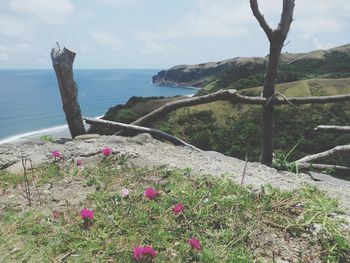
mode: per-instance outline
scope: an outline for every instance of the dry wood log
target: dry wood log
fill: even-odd
[[[294,162],[296,162],[299,166],[299,163],[307,163],[314,160],[327,157],[338,153],[346,153],[350,152],[350,144],[348,145],[337,146],[329,150],[319,153],[307,156],[304,157]]]
[[[313,130],[316,131],[327,131],[343,133],[349,133],[350,131],[350,126],[340,126],[324,125],[319,125]]]
[[[335,165],[321,164],[303,163],[298,163],[297,165],[299,170],[301,170],[313,168],[322,170],[323,169],[334,169],[344,171],[350,171],[350,167]]]
[[[128,124],[123,123],[104,120],[98,119],[86,118],[82,118],[89,124],[95,124],[104,126],[108,127],[119,128],[125,130],[135,131],[148,133],[158,138],[160,138],[166,140],[175,144],[175,145],[179,145],[187,147],[193,150],[200,151],[202,151],[201,150],[190,144],[189,144],[182,140],[176,137],[162,131],[152,128],[144,127]]]
[[[63,105],[63,108],[72,138],[78,135],[81,135],[86,133],[82,117],[79,103],[77,98],[78,94],[77,90],[76,83],[73,77],[73,64],[75,56],[75,53],[65,48],[62,50],[59,48],[53,48],[51,52],[51,57],[54,69],[56,73],[57,78],[62,101]]]
[[[234,103],[238,103],[258,105],[264,105],[267,103],[267,99],[262,97],[257,97],[247,96],[239,94],[236,90],[233,89],[229,90],[220,90],[216,92],[206,95],[179,100],[168,103],[133,122],[131,124],[135,125],[146,126],[150,124],[154,121],[163,117],[170,112],[183,107],[198,105],[222,100],[225,101],[230,101]],[[326,103],[335,102],[350,101],[350,93],[345,95],[332,96],[308,97],[291,97],[286,99],[282,97],[277,97],[273,99],[272,103],[275,105],[284,105],[292,103],[296,105],[315,103]]]

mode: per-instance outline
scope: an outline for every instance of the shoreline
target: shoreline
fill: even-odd
[[[30,142],[36,142],[41,141],[41,137],[46,135],[51,136],[55,139],[64,138],[71,138],[67,123],[63,125],[60,125],[41,129],[27,132],[0,139],[0,145],[5,144],[16,144]],[[84,123],[86,129],[88,129],[91,125]],[[105,115],[99,115],[101,116],[93,117],[99,119],[103,117]]]
[[[55,139],[64,138],[71,138],[71,136],[67,124],[63,124],[57,126],[49,127],[37,130],[27,132],[14,135],[0,139],[0,145],[5,144],[17,144],[29,142],[37,142],[41,141],[41,137],[46,135],[51,136]],[[194,94],[183,95],[186,97],[192,97],[197,93],[192,93]],[[86,130],[88,130],[90,126],[91,125],[84,123]],[[99,115],[101,116],[94,117],[92,118],[96,118],[100,119],[105,115]],[[193,89],[199,89],[194,87],[193,87]],[[189,89],[192,87],[188,87]]]

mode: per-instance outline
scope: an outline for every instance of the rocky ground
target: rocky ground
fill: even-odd
[[[69,162],[72,160],[82,160],[85,165],[93,165],[100,161],[101,157],[100,151],[105,147],[111,147],[114,154],[127,156],[132,163],[139,166],[145,166],[166,165],[170,167],[186,168],[190,168],[194,174],[210,174],[216,176],[225,174],[240,183],[242,178],[245,162],[235,158],[226,156],[217,152],[207,151],[195,151],[182,147],[176,146],[155,140],[148,134],[141,134],[131,138],[116,136],[102,136],[90,134],[77,137],[75,140],[66,139],[62,139],[54,143],[48,142],[29,142],[21,144],[4,144],[0,145],[0,169],[5,169],[11,172],[18,173],[22,172],[21,155],[29,157],[36,166],[48,161],[52,160],[51,153],[57,150],[63,154],[65,161]],[[275,187],[287,190],[299,187],[304,184],[309,184],[317,187],[326,192],[331,196],[340,200],[340,205],[350,213],[350,182],[334,178],[330,176],[315,173],[309,174],[304,173],[296,174],[285,172],[281,172],[258,163],[248,162],[244,178],[244,184],[257,188],[265,184],[270,184]]]
[[[228,157],[216,152],[195,151],[182,147],[174,146],[154,139],[148,134],[141,134],[131,138],[116,136],[102,136],[89,134],[81,136],[73,140],[62,139],[57,142],[31,142],[19,144],[0,144],[0,169],[5,169],[13,173],[23,173],[21,156],[28,157],[32,160],[34,166],[38,166],[46,162],[51,162],[53,158],[50,154],[54,151],[60,151],[64,158],[64,162],[73,163],[80,159],[83,164],[82,168],[92,166],[99,162],[103,158],[100,151],[105,147],[113,148],[113,154],[127,157],[129,163],[139,166],[164,166],[183,168],[190,168],[194,175],[212,175],[217,176],[226,175],[241,184],[245,162],[236,158]],[[243,180],[244,185],[251,187],[253,191],[258,191],[261,185],[270,184],[275,187],[286,190],[294,189],[306,184],[312,185],[326,192],[332,197],[339,199],[340,205],[344,210],[344,215],[333,215],[350,222],[350,182],[337,179],[330,176],[318,174],[295,174],[287,172],[279,172],[274,169],[255,163],[248,162]],[[82,178],[76,176],[66,177],[53,185],[47,184],[37,187],[33,195],[34,205],[42,207],[46,206],[49,210],[60,209],[67,205],[67,199],[72,205],[81,203],[91,191],[95,190],[93,186],[88,186]],[[3,189],[0,193],[0,215],[2,209],[10,203],[18,207],[26,207],[26,200],[23,194],[23,190],[20,186],[15,189]],[[350,228],[344,225],[347,233]],[[275,237],[276,242],[281,242]]]

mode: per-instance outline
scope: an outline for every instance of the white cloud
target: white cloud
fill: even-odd
[[[311,42],[315,48],[315,49],[319,49],[326,50],[331,48],[335,46],[335,44],[331,43],[327,43],[325,44],[321,43],[321,41],[316,37],[312,35],[306,34],[302,34],[302,37],[306,40]]]
[[[114,35],[108,31],[102,30],[99,30],[95,31],[91,31],[89,32],[96,42],[101,45],[107,46],[111,48],[115,51],[119,51],[123,49],[123,45],[124,46],[122,41]]]
[[[181,49],[177,47],[173,44],[169,43],[165,44],[162,44],[158,42],[150,40],[148,40],[144,42],[146,43],[141,51],[141,52],[146,55],[159,54],[164,54],[177,53],[181,51]]]
[[[143,31],[136,34],[137,38],[144,40],[153,40],[151,41],[169,39],[186,39],[196,37],[226,37],[239,36],[248,32],[248,25],[254,21],[251,14],[249,3],[244,1],[236,2],[230,1],[196,0],[197,8],[191,12],[179,19],[179,22],[174,25],[166,26],[158,30],[158,32]]]
[[[186,15],[182,21],[176,26],[168,28],[166,34],[170,37],[178,38],[191,36],[202,37],[225,37],[241,35],[247,32],[247,23],[251,22],[252,18],[250,13],[249,6],[246,2],[220,1],[221,2],[210,0],[198,0],[197,3],[198,8],[196,12]]]
[[[299,20],[295,21],[295,25],[294,25],[296,29],[303,32],[314,33],[324,33],[341,31],[345,25],[344,25],[342,21],[337,19],[333,17],[305,17],[307,18],[302,18]]]
[[[138,1],[136,0],[94,0],[99,4],[103,4],[101,5],[105,4],[117,7],[124,6],[126,6],[134,4]]]
[[[14,43],[5,45],[4,44],[0,45],[0,61],[9,61],[16,57],[31,54],[32,48],[32,47],[30,44],[26,43]]]
[[[29,28],[23,23],[14,18],[7,16],[1,16],[0,14],[0,36],[9,37],[23,37],[27,35],[29,31]]]
[[[74,7],[70,0],[9,0],[10,8],[17,13],[31,15],[37,18],[42,21],[53,24],[59,24],[65,22],[68,16],[70,16],[74,11]]]
[[[295,21],[295,28],[299,31],[309,33],[324,33],[337,32],[349,27],[348,15],[350,11],[350,1],[340,0],[318,0],[317,3],[312,3],[308,1],[297,1],[294,13]]]
[[[32,47],[30,44],[26,43],[14,43],[12,44],[4,45],[0,45],[0,52],[8,54],[27,54],[31,52],[32,48]]]
[[[5,61],[9,60],[9,55],[7,53],[1,52],[0,53],[0,61]]]

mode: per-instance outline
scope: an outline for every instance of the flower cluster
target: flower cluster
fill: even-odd
[[[153,258],[157,256],[158,252],[150,246],[138,246],[140,247],[135,247],[133,250],[133,255],[134,259],[138,260],[142,259]]]
[[[144,192],[144,196],[151,200],[159,196],[161,194],[153,188],[152,187],[148,187]]]
[[[112,154],[113,152],[112,148],[107,147],[102,150],[102,154],[107,157],[108,156]]]
[[[199,240],[194,238],[191,238],[188,242],[191,247],[198,251],[201,251],[202,250],[202,246]]]
[[[62,155],[59,151],[55,150],[57,151],[53,151],[51,154],[51,156],[55,158],[56,159],[57,158],[61,158],[62,156]]]
[[[145,261],[151,260],[157,256],[158,252],[151,246],[138,246],[133,249],[133,258],[138,261],[147,260]],[[81,215],[84,221],[84,226],[89,228],[92,224],[92,221],[94,217],[94,212],[89,209],[85,208],[81,210]],[[151,200],[156,198],[161,194],[155,189],[151,187],[145,188],[144,195],[145,197]],[[188,240],[188,245],[192,248],[197,251],[202,251],[202,245],[199,239],[192,238]],[[179,215],[183,213],[185,209],[185,204],[179,203],[173,207],[172,211],[175,216]],[[121,190],[121,197],[125,198],[129,197],[129,189],[125,188]]]
[[[92,210],[85,208],[84,207],[81,211],[81,216],[84,221],[92,221],[94,217],[94,212]]]
[[[183,213],[184,209],[184,205],[181,203],[177,204],[173,209],[173,213],[176,215]]]

